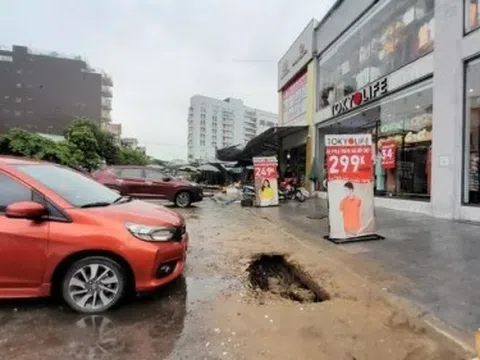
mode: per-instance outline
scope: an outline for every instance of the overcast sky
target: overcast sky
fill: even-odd
[[[277,112],[276,73],[277,62],[313,16],[319,20],[332,4],[333,0],[110,0],[0,0],[1,6],[0,21],[1,45],[8,46],[15,44],[45,50],[84,56],[92,66],[102,68],[113,77],[113,120],[123,125],[123,136],[136,137],[147,147],[148,154],[163,159],[186,158],[187,116],[190,95],[199,94],[219,98],[234,97],[241,98],[249,106]]]

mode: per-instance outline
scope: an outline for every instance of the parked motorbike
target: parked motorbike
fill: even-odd
[[[287,200],[297,200],[301,202],[305,202],[306,198],[301,189],[296,178],[286,178],[279,184],[279,199]]]
[[[287,178],[279,184],[278,192],[278,196],[280,201],[293,200],[297,200],[303,203],[306,199],[300,188],[296,179],[292,178]],[[245,184],[242,188],[242,198],[241,202],[242,206],[251,206],[255,203],[256,197],[256,192],[254,184]]]
[[[242,194],[241,205],[244,206],[253,206],[255,203],[256,196],[255,187],[254,185],[247,184],[242,187]]]

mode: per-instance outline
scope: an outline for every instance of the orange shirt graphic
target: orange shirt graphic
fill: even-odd
[[[354,196],[352,197],[346,197],[341,200],[340,205],[340,210],[343,214],[344,230],[348,233],[355,234],[359,231],[361,226],[360,213],[362,201],[359,197]]]

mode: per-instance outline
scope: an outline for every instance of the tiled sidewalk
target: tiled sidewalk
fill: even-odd
[[[356,249],[355,255],[377,261],[383,268],[392,273],[402,275],[411,280],[412,284],[402,295],[412,300],[451,326],[461,331],[471,332],[477,330],[480,326],[480,226],[476,225],[436,219],[415,213],[399,212],[383,209],[376,209],[376,216],[378,233],[386,237],[385,241],[379,241],[340,245],[345,250]],[[272,220],[281,222],[285,228],[296,227],[322,242],[323,238],[327,231],[327,219],[320,220],[321,215],[327,214],[325,200],[313,199],[302,204],[295,202],[284,203],[280,207],[255,210]]]

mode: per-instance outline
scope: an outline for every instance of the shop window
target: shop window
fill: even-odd
[[[356,24],[321,57],[319,63],[319,109],[330,106],[343,98],[420,57],[432,51],[433,47],[435,31],[434,26],[434,0],[390,0],[379,4],[368,14]]]
[[[477,59],[466,64],[466,77],[465,96],[466,100],[465,123],[465,138],[464,183],[463,199],[465,204],[469,204],[476,205],[480,204],[480,59]]]
[[[479,28],[480,26],[480,14],[479,10],[480,6],[480,0],[464,0],[465,4],[465,32],[467,33],[474,30]]]
[[[376,104],[350,114],[332,125],[320,129],[320,137],[329,134],[350,134],[371,133],[375,144],[374,172],[375,178],[375,196],[381,196],[428,200],[430,196],[431,172],[431,163],[433,96],[432,83],[428,82],[402,92],[397,95],[386,98]]]

